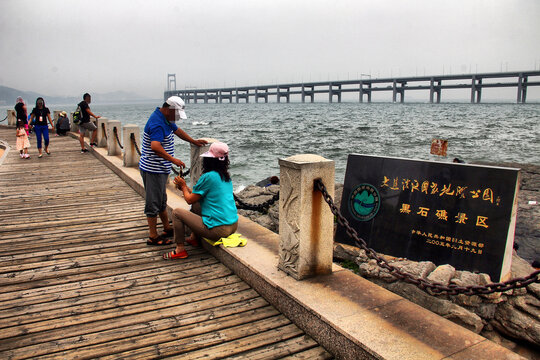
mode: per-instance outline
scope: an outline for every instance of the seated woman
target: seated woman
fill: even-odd
[[[193,204],[192,211],[178,208],[173,211],[173,224],[176,249],[163,255],[163,259],[187,258],[188,254],[184,247],[184,240],[196,247],[201,237],[216,241],[232,234],[237,230],[238,220],[237,210],[233,194],[233,186],[228,170],[229,166],[228,147],[225,143],[216,142],[211,145],[209,150],[200,156],[203,158],[203,173],[192,190],[186,185],[185,180],[179,176],[174,179],[174,183],[183,193],[184,198],[188,204]],[[191,238],[185,240],[185,225],[192,230]]]

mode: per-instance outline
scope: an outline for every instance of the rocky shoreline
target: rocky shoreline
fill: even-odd
[[[533,283],[524,288],[486,295],[433,296],[415,286],[396,279],[388,271],[378,267],[375,261],[368,258],[362,250],[350,246],[334,243],[334,257],[338,262],[345,261],[346,265],[360,275],[385,288],[421,306],[492,340],[528,358],[540,358],[540,283]],[[515,235],[515,249],[512,261],[512,278],[527,276],[535,270],[530,264],[540,259],[540,204],[540,166],[510,163],[498,164],[482,164],[485,165],[520,168],[520,190],[518,196],[518,211]],[[397,259],[389,258],[393,265],[401,268],[405,271],[428,280],[444,284],[471,285],[484,285],[491,282],[488,275],[457,271],[450,265],[437,266],[430,262],[416,262],[405,259]],[[279,191],[279,185],[271,185],[264,187],[253,185],[247,187],[236,195],[241,202],[254,205],[268,203]],[[279,232],[279,208],[277,200],[264,212],[239,209],[240,214],[275,232]],[[335,204],[340,206],[343,185],[337,184],[335,191]]]

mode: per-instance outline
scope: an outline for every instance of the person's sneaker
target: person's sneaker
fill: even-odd
[[[90,145],[93,147],[97,147],[97,143],[91,143]]]
[[[85,153],[89,151],[89,149],[88,151],[85,147],[84,149],[81,149],[81,153]]]

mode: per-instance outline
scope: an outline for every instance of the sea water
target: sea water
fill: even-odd
[[[392,103],[298,103],[241,104],[186,104],[187,119],[177,124],[193,138],[210,137],[228,143],[230,147],[231,170],[235,191],[273,175],[279,175],[278,159],[298,154],[310,153],[320,155],[335,162],[336,172],[336,181],[343,184],[348,154],[356,153],[448,162],[457,157],[467,162],[481,161],[494,163],[509,162],[540,165],[540,104],[488,104],[449,103],[437,104],[413,103],[396,104]],[[142,131],[149,116],[162,102],[123,104],[91,104],[92,111],[96,114],[128,124],[137,124]],[[436,138],[448,140],[448,153],[446,158],[430,154],[431,141]],[[189,167],[190,144],[175,138],[175,154]],[[48,105],[51,111],[56,110],[74,111],[76,106]],[[520,254],[531,260],[537,255],[532,254]],[[0,110],[4,117],[9,107],[3,106]],[[74,149],[78,149],[78,142],[73,142]]]
[[[274,175],[279,175],[278,159],[298,154],[310,153],[320,155],[335,162],[337,182],[343,183],[348,154],[355,153],[449,162],[457,157],[467,162],[485,161],[494,163],[509,162],[540,165],[540,104],[492,104],[447,103],[439,104],[411,103],[280,103],[186,104],[187,119],[177,124],[193,138],[210,137],[228,143],[230,148],[231,172],[235,190]],[[128,124],[137,124],[143,130],[148,117],[162,103],[158,101],[154,103],[120,104],[107,104],[91,103],[93,113]],[[430,154],[431,141],[436,138],[448,140],[448,153],[446,158]],[[189,167],[189,144],[176,137],[175,154]],[[74,111],[76,106],[48,105],[51,111],[56,110]],[[3,106],[0,110],[4,115],[9,107]]]

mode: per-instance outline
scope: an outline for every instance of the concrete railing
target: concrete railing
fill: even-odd
[[[280,232],[279,261],[278,268],[298,280],[331,273],[333,249],[333,217],[320,192],[314,190],[314,180],[320,179],[326,184],[328,189],[334,189],[334,162],[315,155],[298,155],[279,160],[281,180],[280,201]],[[138,167],[141,148],[139,126],[132,124],[122,125],[121,121],[102,118],[97,119],[97,140],[98,147],[107,149],[107,156],[122,157],[124,167]],[[193,187],[202,173],[202,162],[200,155],[207,150],[216,139],[206,138],[208,144],[202,147],[191,145],[191,157],[190,183]],[[16,125],[15,110],[7,110],[8,125]],[[78,135],[79,125],[73,123],[73,113],[71,113],[71,131]],[[60,111],[55,110],[52,115],[56,124]],[[85,136],[92,137],[87,131]]]

